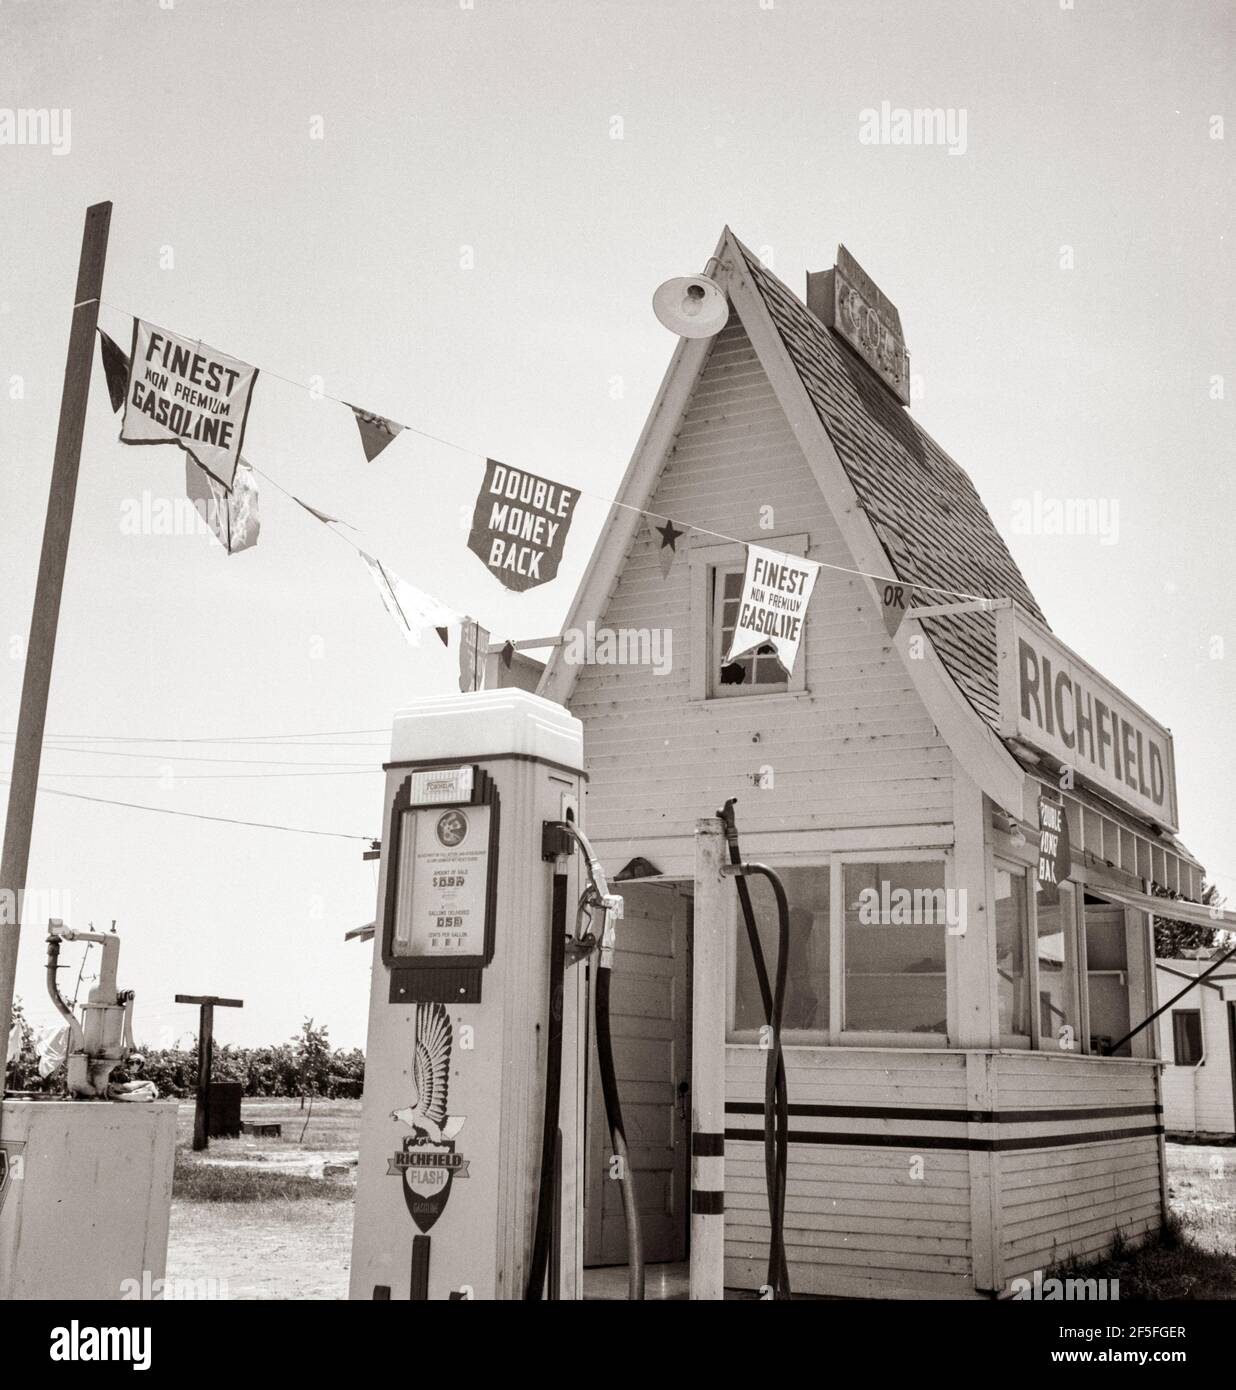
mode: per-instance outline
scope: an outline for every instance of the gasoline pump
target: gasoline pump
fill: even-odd
[[[117,989],[117,975],[120,939],[114,930],[109,933],[75,931],[56,918],[50,920],[47,941],[46,985],[53,1006],[65,1020],[69,1032],[66,1053],[67,1087],[70,1095],[81,1100],[109,1097],[111,1072],[127,1062],[135,1050],[132,1031],[133,991]],[[102,957],[97,980],[82,1008],[82,1019],[80,1023],[56,984],[62,942],[99,943]]]
[[[595,1039],[600,1080],[626,1223],[630,1297],[644,1296],[643,1245],[612,1054],[608,1004],[622,907],[581,825],[582,725],[562,707],[515,688],[423,699],[396,714],[387,765],[350,1291],[355,1300],[575,1299],[582,1296],[584,1141],[589,1034]],[[765,1152],[771,1231],[768,1284],[774,1298],[790,1297],[783,1236],[788,1142],[788,1106],[780,1037],[787,982],[788,902],[776,872],[742,860],[731,802],[720,812],[767,1021]],[[771,975],[764,958],[747,879],[767,877],[777,902],[779,949]],[[592,1030],[586,1013],[590,996],[596,1010]]]
[[[597,1038],[614,1150],[624,1177],[628,1160],[608,1043],[607,998],[622,898],[613,895],[580,827],[583,755],[581,723],[561,707],[516,688],[421,700],[395,715],[385,796],[350,1293],[355,1299],[572,1299],[582,1296],[582,1224],[588,968],[596,970]],[[634,1289],[642,1288],[638,1224],[629,1183],[624,1183]]]

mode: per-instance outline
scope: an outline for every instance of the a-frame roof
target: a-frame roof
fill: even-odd
[[[874,373],[726,228],[717,247],[715,276],[748,334],[818,482],[848,542],[857,570],[990,599],[1012,598],[1041,621],[1043,615],[968,477],[891,398]],[[931,641],[928,661],[906,657],[907,622],[895,644],[940,730],[977,784],[999,804],[1019,812],[1025,773],[998,736],[997,663],[994,616],[971,612],[921,623]],[[637,510],[648,507],[713,340],[681,340],[677,347],[567,621],[571,628],[600,617],[621,571],[640,521]],[[554,651],[538,689],[552,700],[568,701],[576,672]],[[949,601],[941,593],[919,592],[918,607]]]
[[[990,598],[1010,598],[1044,624],[1042,612],[969,477],[893,398],[869,367],[738,240],[733,240],[761,297],[888,559],[887,572],[906,582]],[[991,613],[972,612],[922,621],[947,670],[972,705],[994,729],[998,727],[995,621]],[[920,589],[914,595],[917,607],[948,602],[948,598]]]

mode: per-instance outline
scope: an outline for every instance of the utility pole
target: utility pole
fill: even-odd
[[[87,208],[82,242],[49,495],[35,597],[30,624],[0,866],[0,1050],[8,1043],[22,912],[52,667],[78,474],[112,206],[105,202]]]
[[[213,1060],[213,1016],[215,1007],[243,1007],[243,1001],[215,996],[193,996],[177,994],[174,1002],[185,1004],[196,1004],[200,1006],[196,1100],[192,1149],[196,1151],[207,1149],[209,1140],[209,1093]]]

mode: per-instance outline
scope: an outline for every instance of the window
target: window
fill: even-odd
[[[786,991],[783,1012],[783,1032],[789,1038],[798,1033],[797,1042],[827,1041],[830,976],[829,951],[829,867],[778,869],[789,903],[789,944]],[[735,957],[732,1032],[738,1040],[755,1040],[766,1018],[745,925],[740,909]],[[748,878],[757,927],[771,987],[775,982],[779,936],[777,908],[771,884],[760,875]]]
[[[1182,1066],[1197,1066],[1203,1059],[1201,1016],[1200,1010],[1182,1009],[1172,1011],[1172,1018],[1175,1064]]]
[[[737,620],[746,565],[747,547],[739,542],[711,545],[691,544],[688,551],[691,648],[689,695],[693,701],[805,693],[809,632],[804,633],[794,671],[786,674],[768,643],[730,663],[725,661]],[[761,537],[759,543],[789,555],[805,556],[809,548],[809,535],[801,534]]]
[[[787,677],[772,645],[765,644],[731,662],[726,659],[737,621],[745,573],[745,563],[734,566],[718,566],[713,568],[712,650],[710,668],[711,695],[718,696],[787,691]]]
[[[1076,897],[1072,883],[1060,883],[1054,903],[1050,891],[1039,889],[1036,900],[1037,981],[1039,1046],[1046,1050],[1081,1051],[1082,1034],[1079,1003],[1075,921]]]
[[[959,922],[944,886],[944,865],[939,861],[844,864],[844,1029],[850,1032],[909,1033],[947,1036],[946,940],[948,927]]]
[[[1091,1051],[1099,1055],[1133,1056],[1133,1050],[1129,1042],[1124,1042],[1113,1055],[1111,1048],[1130,1031],[1132,1010],[1143,1002],[1133,982],[1140,972],[1133,970],[1129,952],[1130,936],[1124,909],[1088,895],[1084,904],[1087,991]],[[1139,1053],[1146,1046],[1143,1039],[1139,1044]],[[1140,955],[1140,947],[1135,942],[1135,949]]]
[[[995,918],[997,985],[999,1032],[1002,1039],[1030,1039],[1030,984],[1027,955],[1027,924],[1026,875],[1024,870],[997,867],[995,873]]]

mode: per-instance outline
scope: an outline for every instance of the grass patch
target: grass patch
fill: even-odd
[[[1120,1300],[1152,1301],[1236,1300],[1236,1147],[1209,1145],[1182,1145],[1167,1143],[1170,1215],[1161,1232],[1135,1247],[1117,1230],[1110,1252],[1098,1260],[1061,1262],[1051,1272],[1054,1277],[1118,1279]]]
[[[242,1102],[242,1119],[249,1121],[278,1121],[282,1126],[282,1135],[278,1138],[243,1136],[237,1139],[211,1139],[209,1151],[217,1156],[239,1157],[258,1149],[273,1151],[284,1149],[289,1151],[356,1150],[359,1144],[360,1100],[314,1100],[311,1114],[307,1105],[301,1110],[298,1098],[245,1098]],[[180,1101],[178,1108],[178,1141],[187,1144],[192,1139],[195,1105],[193,1099]]]
[[[1069,1261],[1049,1272],[1056,1278],[1119,1280],[1120,1301],[1179,1301],[1236,1299],[1236,1260],[1230,1255],[1207,1249],[1197,1244],[1188,1233],[1184,1222],[1174,1215],[1161,1232],[1136,1248],[1130,1246],[1118,1236],[1110,1255],[1098,1261],[1083,1263]]]
[[[184,1149],[177,1149],[172,1195],[178,1200],[208,1203],[291,1203],[309,1200],[350,1202],[354,1194],[353,1184],[345,1177],[320,1178],[251,1166],[225,1166],[203,1162]]]

